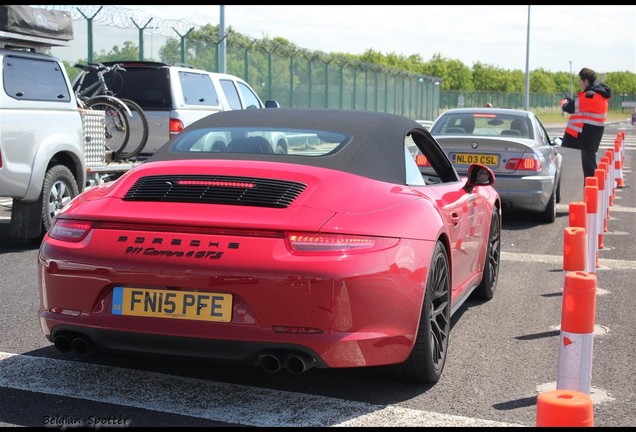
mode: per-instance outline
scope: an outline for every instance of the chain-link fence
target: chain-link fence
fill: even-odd
[[[404,70],[351,60],[345,56],[339,56],[299,49],[293,52],[273,46],[267,49],[253,41],[248,44],[228,37],[225,44],[226,60],[226,72],[243,78],[257,91],[263,100],[277,100],[283,107],[306,108],[336,108],[390,112],[421,120],[433,120],[443,111],[450,108],[484,106],[487,102],[497,107],[525,108],[523,93],[441,91],[441,78],[412,73]],[[159,20],[128,9],[106,6],[82,6],[46,6],[47,8],[67,10],[74,19],[75,37],[68,47],[54,47],[51,53],[71,63],[81,59],[92,61],[93,57],[108,55],[110,60],[131,60],[129,53],[133,52],[143,60],[163,61],[169,63],[184,62],[209,71],[219,71],[219,41],[211,40],[202,47],[200,40],[195,48],[188,38],[188,34],[198,26],[181,20]],[[534,111],[558,111],[558,102],[566,95],[530,93],[529,108]],[[169,61],[162,57],[162,50],[170,40],[178,43],[178,52]],[[610,109],[621,109],[621,99],[612,97]],[[113,27],[116,32],[120,45],[113,41]]]

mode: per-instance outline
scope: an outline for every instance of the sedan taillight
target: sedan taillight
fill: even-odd
[[[417,154],[415,157],[416,163],[418,167],[430,167],[431,165],[425,155],[421,154]]]
[[[540,172],[542,168],[541,163],[537,156],[534,154],[526,154],[521,158],[512,158],[508,160],[505,166],[506,170],[529,171],[536,172]]]

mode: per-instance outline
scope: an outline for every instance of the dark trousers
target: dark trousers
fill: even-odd
[[[589,177],[595,177],[595,171],[598,167],[596,159],[596,152],[591,151],[581,150],[581,156],[582,166],[584,178]]]

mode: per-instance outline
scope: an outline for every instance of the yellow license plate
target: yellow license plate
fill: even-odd
[[[179,319],[224,322],[230,322],[232,309],[232,294],[201,292],[147,289],[128,287],[116,287],[113,292],[112,311],[113,315],[122,315]]]
[[[499,156],[494,154],[473,154],[459,153],[455,153],[451,155],[451,159],[452,163],[461,164],[468,164],[477,163],[488,166],[497,166],[499,163]]]

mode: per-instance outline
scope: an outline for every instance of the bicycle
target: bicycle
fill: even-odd
[[[80,108],[99,110],[105,111],[105,128],[106,146],[112,153],[113,160],[122,160],[129,159],[141,153],[148,139],[148,124],[146,116],[141,107],[133,100],[116,98],[114,93],[107,85],[104,75],[113,72],[126,71],[120,64],[115,64],[109,67],[102,64],[94,64],[84,65],[79,63],[74,66],[82,69],[81,75],[76,82],[74,88]],[[85,77],[94,72],[97,79],[91,84],[82,89]]]

